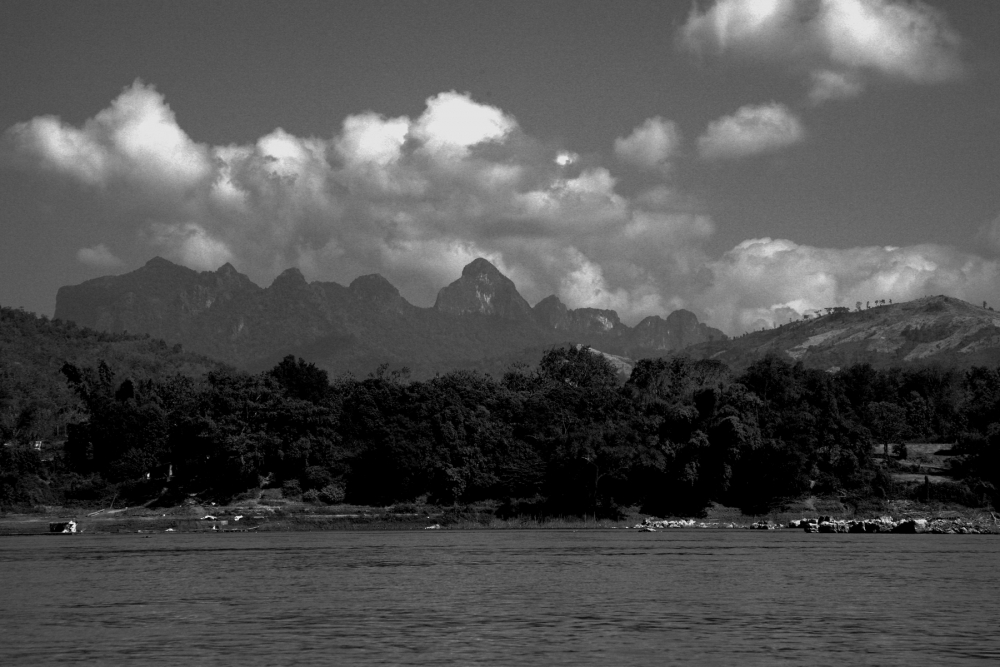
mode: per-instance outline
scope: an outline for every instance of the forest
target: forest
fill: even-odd
[[[0,505],[10,508],[46,504],[93,506],[116,498],[129,503],[176,504],[189,495],[224,502],[264,488],[282,488],[284,495],[319,504],[385,505],[412,502],[451,506],[494,500],[500,514],[621,516],[629,507],[659,515],[698,515],[713,501],[759,515],[806,494],[835,497],[860,511],[893,498],[926,499],[919,484],[894,484],[891,472],[905,460],[907,442],[956,443],[952,463],[955,482],[934,484],[936,499],[972,506],[997,506],[1000,483],[1000,368],[953,369],[936,367],[878,370],[862,363],[833,372],[810,369],[776,356],[763,357],[738,374],[720,362],[677,357],[640,360],[624,383],[606,359],[585,347],[556,347],[546,351],[536,366],[514,365],[497,377],[472,371],[449,372],[421,382],[384,367],[364,378],[336,376],[292,355],[265,372],[252,374],[187,356],[158,342],[134,338],[129,343],[172,354],[181,362],[167,365],[64,362],[59,367],[62,395],[48,397],[49,411],[27,410],[23,399],[31,390],[7,360],[0,378]],[[33,444],[42,436],[49,438],[40,450]],[[40,413],[50,419],[31,426]]]

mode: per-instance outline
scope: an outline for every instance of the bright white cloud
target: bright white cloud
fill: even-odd
[[[762,321],[768,326],[781,324],[821,308],[840,306],[853,308],[858,301],[864,303],[881,299],[908,300],[929,295],[944,294],[974,302],[989,298],[995,291],[1000,272],[998,263],[942,246],[922,245],[907,247],[865,247],[845,249],[820,248],[797,244],[789,240],[763,238],[744,241],[707,266],[713,274],[712,286],[697,297],[696,302],[710,317],[712,322],[730,332],[740,332],[757,328]]]
[[[741,107],[733,114],[711,122],[704,133],[697,141],[700,156],[706,159],[729,158],[741,158],[757,154],[775,151],[799,142],[804,138],[805,132],[800,121],[782,104],[772,103],[766,105]]]
[[[3,150],[22,164],[90,187],[115,220],[131,221],[117,233],[139,236],[152,251],[196,269],[214,269],[229,260],[264,285],[289,266],[298,266],[309,278],[347,283],[363,273],[381,272],[410,299],[424,305],[474,257],[485,256],[513,279],[530,303],[555,292],[571,307],[613,308],[628,322],[686,306],[709,316],[709,323],[737,333],[759,322],[780,322],[811,309],[883,298],[908,298],[941,292],[975,301],[990,298],[999,275],[996,263],[937,246],[833,250],[768,239],[749,240],[714,260],[703,251],[715,227],[683,193],[662,186],[631,196],[623,195],[608,168],[526,137],[504,112],[450,92],[431,98],[421,116],[388,119],[371,113],[348,117],[339,132],[328,138],[300,138],[280,129],[241,145],[211,146],[194,142],[181,130],[160,95],[137,83],[91,120],[76,128],[49,118],[35,119],[8,129]],[[698,147],[712,155],[742,155],[787,145],[789,136],[798,137],[779,106],[750,107],[712,126]],[[103,268],[116,268],[118,260],[105,244],[79,250],[79,261]],[[472,129],[438,128],[443,104],[453,119],[467,112]],[[112,139],[123,131],[129,139]]]
[[[718,0],[702,12],[696,6],[679,33],[680,43],[693,52],[742,58],[753,57],[787,62],[794,68],[806,68],[813,76],[811,98],[815,103],[843,96],[848,90],[854,95],[863,85],[863,77],[872,74],[918,83],[936,83],[959,77],[964,70],[960,56],[961,40],[940,11],[920,2],[904,2],[895,0]],[[837,86],[830,73],[839,75],[841,84],[850,80],[850,87]]]
[[[211,161],[205,148],[192,142],[177,124],[173,113],[154,88],[136,81],[105,109],[86,122],[82,128],[71,127],[52,116],[41,117],[14,126],[6,133],[22,159],[35,161],[47,169],[66,174],[90,185],[106,185],[114,181],[123,181],[161,189],[185,189],[195,187],[211,174]]]
[[[369,164],[384,167],[398,161],[402,156],[402,149],[411,125],[406,117],[387,119],[374,113],[349,116],[344,122],[341,136],[335,147],[346,162],[353,165]]]
[[[427,109],[411,128],[413,135],[423,142],[426,149],[432,152],[457,152],[463,156],[467,149],[477,144],[500,141],[518,126],[516,121],[495,107],[476,103],[468,96],[453,91],[440,94],[427,100]]]
[[[560,151],[556,156],[555,163],[561,167],[567,167],[577,162],[580,156],[575,153],[567,151]]]
[[[630,136],[617,138],[614,143],[614,154],[622,161],[646,169],[655,169],[664,167],[670,159],[678,153],[681,142],[681,135],[675,123],[658,116],[648,119],[634,129]]]
[[[942,13],[922,3],[891,2],[883,0],[826,0],[822,4],[821,18],[816,25],[832,62],[851,68],[869,68],[885,74],[919,83],[936,83],[953,78],[961,73],[962,67],[958,52],[960,40],[957,34],[951,29]]]
[[[101,269],[114,269],[122,267],[124,262],[119,258],[104,244],[99,244],[89,247],[80,248],[76,255],[78,261],[91,267]]]
[[[154,251],[196,269],[212,269],[229,260],[263,284],[289,266],[298,266],[309,278],[348,282],[361,273],[381,272],[416,303],[431,303],[438,289],[459,274],[462,266],[476,256],[486,256],[513,279],[532,302],[555,292],[574,306],[616,307],[625,319],[660,313],[677,299],[662,294],[691,283],[703,257],[699,248],[712,232],[711,222],[674,204],[681,198],[661,191],[635,200],[621,195],[609,170],[566,149],[554,149],[522,134],[512,116],[459,93],[447,92],[431,97],[420,116],[389,118],[370,112],[349,116],[334,137],[305,139],[277,129],[253,142],[219,147],[195,143],[183,132],[160,94],[138,82],[80,128],[48,118],[34,119],[8,130],[6,149],[21,161],[92,187],[120,219],[135,220],[140,237]],[[676,131],[668,122],[655,118],[637,131],[653,145],[647,159],[660,161],[671,153]]]

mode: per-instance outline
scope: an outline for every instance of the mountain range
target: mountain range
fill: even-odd
[[[422,308],[409,303],[389,281],[377,274],[361,276],[346,286],[331,282],[308,282],[297,268],[284,271],[264,289],[227,263],[215,271],[198,272],[157,257],[131,273],[94,279],[58,290],[55,317],[98,330],[147,334],[255,372],[272,366],[288,353],[302,357],[333,373],[367,374],[385,362],[392,368],[407,366],[416,380],[449,370],[467,368],[499,373],[513,362],[535,363],[546,348],[566,343],[586,344],[611,354],[632,358],[661,356],[701,343],[726,341],[725,334],[700,322],[692,312],[678,309],[665,317],[649,316],[632,328],[622,323],[616,311],[589,308],[569,309],[553,294],[532,307],[518,292],[515,284],[486,259],[476,259],[466,266],[458,279],[441,289],[432,308]]]
[[[476,259],[465,267],[458,279],[441,289],[433,306],[425,309],[409,303],[392,284],[378,274],[360,276],[347,286],[331,282],[308,282],[296,268],[286,270],[264,289],[227,263],[215,271],[198,272],[157,257],[131,273],[98,278],[58,290],[55,317],[101,331],[147,334],[250,371],[268,369],[289,353],[305,358],[335,375],[347,372],[363,375],[386,363],[391,368],[409,367],[415,380],[458,368],[500,373],[513,362],[535,364],[545,349],[569,343],[588,345],[605,353],[626,375],[634,359],[682,353],[701,359],[717,359],[738,370],[769,353],[816,368],[833,369],[864,361],[878,367],[936,364],[961,367],[1000,364],[1000,315],[990,309],[942,295],[868,308],[828,308],[826,313],[732,338],[700,321],[686,309],[646,318],[633,327],[623,324],[615,311],[590,308],[570,309],[553,294],[532,306],[519,294],[515,284],[486,259]]]

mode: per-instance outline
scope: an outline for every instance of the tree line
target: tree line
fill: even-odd
[[[200,375],[120,376],[106,363],[62,366],[67,388],[78,398],[78,418],[67,426],[62,451],[47,460],[29,446],[15,443],[0,449],[0,504],[99,502],[115,496],[134,502],[176,503],[188,494],[222,501],[270,486],[312,502],[378,505],[418,501],[441,505],[492,500],[506,513],[615,516],[632,506],[657,515],[694,515],[715,501],[758,515],[808,493],[835,496],[856,507],[917,491],[893,482],[891,472],[907,441],[957,443],[954,468],[961,481],[949,487],[950,499],[968,504],[997,503],[1000,473],[1000,368],[875,369],[864,363],[833,372],[810,369],[777,356],[765,356],[738,374],[720,362],[679,357],[640,360],[624,383],[604,356],[571,346],[547,350],[536,367],[514,366],[499,376],[457,370],[420,382],[384,367],[364,378],[331,377],[313,364],[291,355],[266,372],[254,375],[219,366]]]

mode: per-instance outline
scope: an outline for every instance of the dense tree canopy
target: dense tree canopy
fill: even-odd
[[[63,364],[61,371],[74,402],[27,393],[7,365],[0,376],[0,426],[10,445],[0,450],[0,504],[92,500],[111,493],[165,503],[192,492],[223,500],[252,489],[276,485],[315,501],[382,505],[419,500],[442,505],[495,499],[506,512],[615,515],[628,505],[659,514],[695,514],[714,501],[759,514],[806,493],[835,494],[847,502],[889,497],[895,492],[885,458],[876,455],[876,447],[917,440],[959,443],[958,472],[965,477],[971,497],[997,499],[1000,440],[1000,369],[976,368],[963,372],[945,369],[879,370],[861,364],[834,373],[812,370],[773,355],[763,358],[738,375],[721,363],[680,357],[640,360],[624,384],[606,358],[582,346],[548,350],[535,368],[514,365],[501,378],[460,370],[417,383],[384,367],[362,379],[347,376],[331,380],[313,364],[289,356],[267,372],[255,375],[218,367],[195,377],[180,373],[143,374],[99,362],[93,365]],[[19,434],[24,431],[64,439],[61,455],[45,460]],[[46,415],[60,413],[66,426],[60,433]]]

